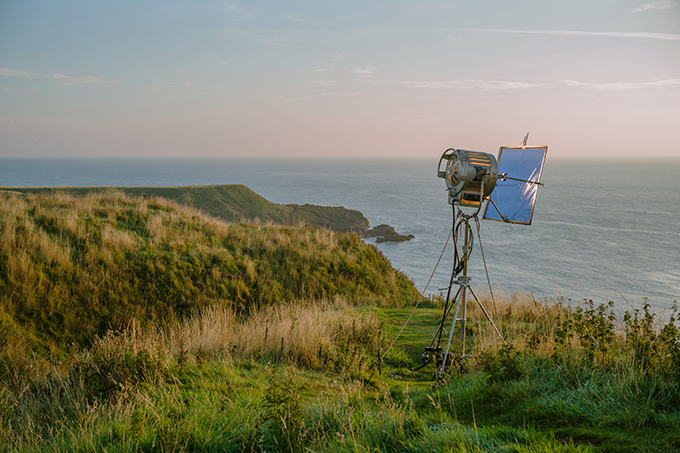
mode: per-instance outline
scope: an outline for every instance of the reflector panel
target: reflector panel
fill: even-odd
[[[500,147],[498,162],[498,174],[508,176],[505,180],[499,179],[486,205],[483,217],[485,219],[530,225],[532,220],[533,212],[540,180],[547,151],[547,146],[539,147]]]

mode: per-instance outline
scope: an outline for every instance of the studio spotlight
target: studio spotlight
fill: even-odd
[[[470,220],[475,220],[479,240],[478,214],[483,207],[483,218],[511,223],[531,225],[534,206],[547,151],[547,146],[526,146],[528,133],[520,147],[501,147],[497,158],[491,154],[457,149],[447,149],[439,160],[437,176],[445,180],[448,196],[448,203],[453,206],[454,224],[452,232],[454,247],[454,263],[450,281],[447,290],[446,302],[439,327],[423,356],[423,367],[431,360],[429,353],[435,353],[440,359],[438,374],[443,375],[452,357],[465,358],[466,314],[466,296],[469,291],[501,339],[502,335],[484,306],[472,289],[468,275],[468,261],[474,241]],[[451,354],[452,340],[456,326],[460,326],[460,348],[457,354]],[[454,314],[445,349],[442,344],[446,319],[453,310]],[[474,208],[474,212],[466,213],[460,207]],[[462,247],[459,251],[458,235],[462,235]],[[458,286],[455,296],[451,298],[453,286]],[[445,168],[441,165],[446,161]]]
[[[498,169],[496,158],[491,154],[480,152],[455,149],[447,149],[441,157],[438,166],[438,177],[445,179],[449,196],[448,203],[471,207],[479,207],[484,197],[490,195],[496,184]],[[446,160],[446,168],[442,171],[442,164]]]

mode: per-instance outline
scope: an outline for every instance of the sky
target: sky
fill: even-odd
[[[393,158],[438,156],[449,147],[496,153],[501,146],[518,146],[528,131],[528,145],[547,145],[552,156],[614,158],[680,157],[680,0],[519,0],[316,0],[184,1],[0,0],[0,157],[350,157]]]

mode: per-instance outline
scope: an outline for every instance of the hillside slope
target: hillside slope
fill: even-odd
[[[361,212],[340,207],[289,204],[287,205],[272,203],[243,185],[204,185],[198,186],[150,187],[121,187],[117,188],[97,187],[24,187],[0,188],[0,191],[8,191],[22,193],[36,193],[49,194],[62,193],[81,196],[91,193],[103,193],[115,190],[133,196],[162,197],[200,210],[205,213],[229,222],[239,222],[243,220],[258,220],[263,223],[271,222],[282,225],[297,226],[301,224],[330,229],[334,231],[350,231],[364,237],[369,226],[369,222]]]
[[[334,232],[310,227],[263,226],[250,224],[227,224],[170,201],[154,197],[134,197],[121,193],[88,193],[84,196],[0,193],[0,343],[58,352],[73,344],[86,345],[97,335],[126,325],[134,319],[142,323],[160,323],[211,303],[232,307],[243,313],[285,300],[326,298],[339,294],[354,302],[370,302],[380,299],[399,305],[414,300],[418,294],[410,280],[393,268],[375,247],[365,244],[355,234]]]

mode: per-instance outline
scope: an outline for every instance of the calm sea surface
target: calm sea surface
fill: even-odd
[[[597,303],[612,301],[622,310],[640,307],[645,296],[660,316],[666,316],[674,300],[680,298],[680,161],[628,161],[620,162],[551,160],[549,153],[531,227],[490,221],[481,221],[481,239],[494,292],[530,291],[536,298],[581,300],[592,299]],[[415,235],[416,239],[406,243],[385,243],[376,245],[395,267],[403,271],[423,291],[448,236],[452,220],[443,180],[436,177],[437,155],[427,160],[286,160],[269,159],[245,160],[189,159],[184,160],[46,159],[0,159],[0,186],[154,186],[220,184],[244,184],[272,202],[340,206],[361,211],[373,226],[386,222],[402,233]],[[480,293],[485,293],[486,279],[477,239],[470,262],[473,287]],[[452,262],[452,250],[449,246],[428,290],[430,294],[447,285]]]

